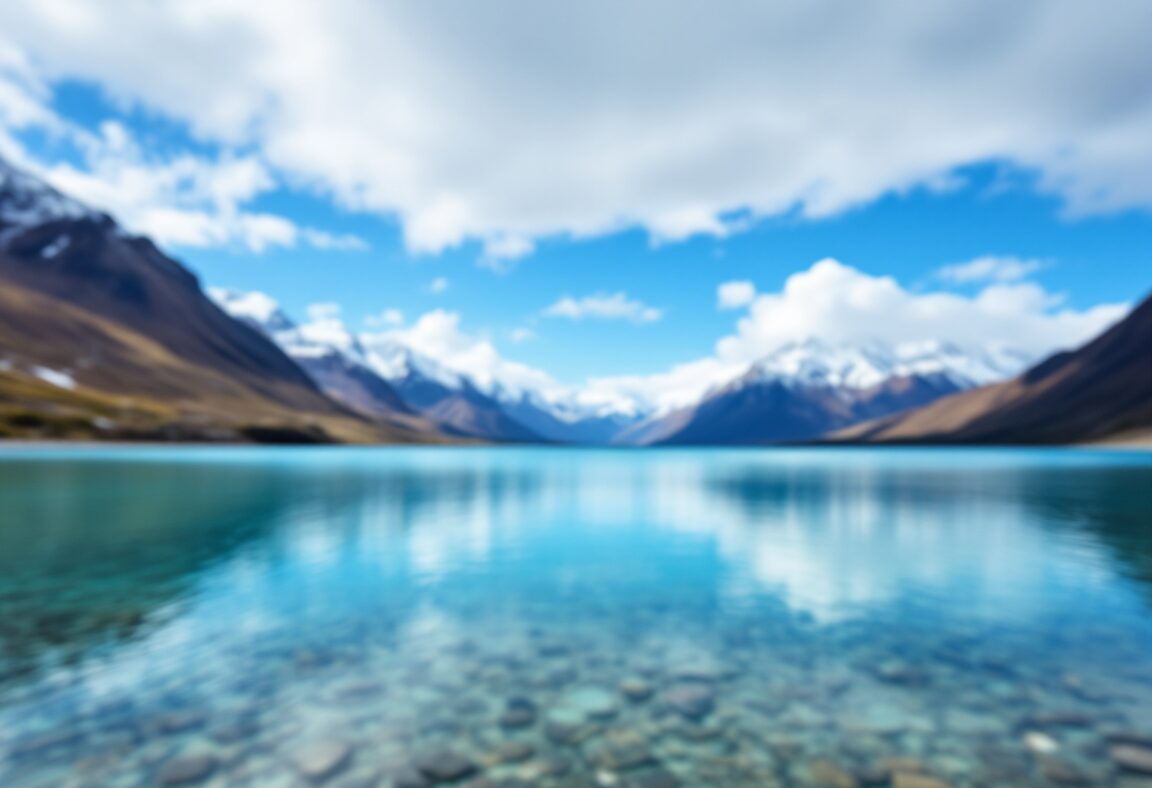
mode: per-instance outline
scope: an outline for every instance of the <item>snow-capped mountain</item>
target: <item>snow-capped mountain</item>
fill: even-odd
[[[646,420],[620,433],[616,443],[731,444],[810,440],[858,422],[925,405],[947,395],[1019,374],[1032,359],[1007,347],[990,351],[966,350],[947,342],[924,342],[887,346],[876,342],[834,343],[810,339],[785,345],[755,363],[741,376],[707,394],[697,404]]]
[[[852,389],[869,389],[893,378],[939,376],[962,388],[986,384],[1007,378],[1020,372],[1033,359],[1009,348],[999,348],[991,351],[963,349],[953,343],[937,341],[912,342],[889,346],[875,342],[835,343],[812,338],[785,345],[753,364],[746,376],[746,384],[774,381],[794,386],[817,386]]]
[[[626,411],[617,403],[588,404],[577,392],[564,389],[537,390],[493,380],[479,381],[405,345],[396,333],[353,335],[338,318],[297,325],[264,294],[213,291],[213,296],[233,315],[267,332],[332,397],[364,413],[407,411],[422,414],[455,434],[499,440],[600,444],[701,443],[753,443],[807,440],[852,424],[930,403],[943,396],[1011,377],[1025,368],[1032,359],[1009,348],[971,350],[946,342],[926,341],[887,345],[878,342],[834,343],[813,338],[784,345],[750,366],[742,375],[706,393],[696,404],[655,415],[632,402]]]
[[[0,247],[4,247],[11,238],[22,230],[62,220],[101,219],[103,215],[89,208],[78,201],[66,196],[35,176],[21,170],[0,159]],[[47,245],[43,251],[44,256],[53,257],[63,250],[68,239],[62,237]]]
[[[147,439],[177,436],[209,440],[313,440],[412,438],[413,431],[367,424],[321,393],[310,377],[274,343],[225,314],[204,294],[195,275],[144,237],[129,234],[111,217],[65,196],[41,180],[0,159],[0,399],[39,415],[28,424],[13,424],[0,412],[0,430],[33,437],[46,434]],[[37,397],[35,386],[51,386],[52,396]]]
[[[468,378],[385,335],[355,336],[339,319],[319,320],[300,325],[291,320],[273,299],[264,294],[211,289],[211,296],[230,314],[267,334],[312,377],[327,395],[367,415],[385,416],[396,413],[418,413],[437,423],[449,434],[500,441],[539,442],[542,437],[505,413],[501,404],[479,388]]]

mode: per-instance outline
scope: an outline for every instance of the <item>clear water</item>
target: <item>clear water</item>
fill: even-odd
[[[258,785],[415,786],[456,779],[473,785],[644,786],[898,785],[903,786],[1152,785],[1138,770],[1141,752],[1152,756],[1152,454],[1071,451],[616,451],[477,449],[24,449],[0,454],[0,786]]]

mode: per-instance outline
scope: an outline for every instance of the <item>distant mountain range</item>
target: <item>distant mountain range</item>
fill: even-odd
[[[1055,354],[1013,379],[947,397],[919,409],[860,424],[830,436],[832,440],[851,442],[917,443],[1061,444],[1140,436],[1152,438],[1152,296],[1148,297],[1121,321],[1078,350]]]
[[[634,445],[759,444],[814,441],[830,435],[836,441],[1052,442],[1090,440],[1152,424],[1152,333],[1147,300],[1123,323],[1079,351],[1058,355],[1022,373],[1032,359],[1010,348],[974,350],[943,342],[833,344],[809,338],[777,349],[692,405],[667,412],[585,406],[577,397],[474,379],[405,344],[399,332],[353,335],[338,320],[297,324],[267,295],[214,289],[205,295],[195,276],[143,238],[127,234],[110,216],[92,210],[0,160],[0,436],[85,438],[368,442],[470,440],[505,442]]]
[[[947,343],[930,342],[890,348],[873,343],[833,344],[811,339],[782,347],[751,366],[744,375],[704,397],[698,404],[647,420],[626,430],[616,440],[646,444],[755,444],[809,440],[860,421],[924,405],[949,394],[1013,374],[1026,364],[1023,355],[1006,349],[996,354],[967,352]]]

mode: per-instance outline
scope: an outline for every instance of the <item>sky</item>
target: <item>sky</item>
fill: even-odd
[[[1105,12],[1085,1],[801,3],[699,0],[561,3],[550,0],[439,0],[433,3],[180,0],[10,0],[0,6],[0,154],[155,240],[212,286],[266,292],[298,320],[338,321],[353,331],[393,334],[479,378],[576,391],[590,397],[689,398],[786,342],[801,339],[907,341],[938,339],[975,347],[1012,346],[1034,356],[1082,343],[1152,290],[1152,3],[1118,0]]]

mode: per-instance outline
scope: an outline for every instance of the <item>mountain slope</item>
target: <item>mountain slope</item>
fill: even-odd
[[[621,434],[617,441],[641,444],[713,444],[736,445],[807,440],[854,423],[922,405],[990,379],[1003,377],[1022,366],[1018,354],[1004,350],[994,354],[968,352],[946,343],[926,343],[889,348],[873,344],[833,344],[811,339],[783,346],[751,367],[743,376],[704,397],[699,403],[632,427]]]
[[[1011,443],[1067,443],[1099,440],[1152,426],[1152,296],[1148,297],[1121,321],[1078,350],[1056,354],[1009,381],[957,394],[910,412],[852,427],[829,437],[834,441],[867,442]]]
[[[359,440],[418,439],[415,425],[371,425],[323,395],[304,371],[263,335],[228,316],[203,294],[194,275],[160,252],[148,239],[127,235],[110,217],[90,210],[0,160],[0,356],[5,381],[0,396],[7,407],[54,414],[60,403],[49,407],[26,394],[30,380],[37,378],[63,390],[157,404],[147,425],[126,416],[122,425],[114,417],[97,417],[114,425],[102,434],[126,429],[135,437],[163,436],[165,430],[193,437],[259,436],[289,438],[295,430],[301,438]],[[81,419],[83,409],[73,402],[74,419]]]

